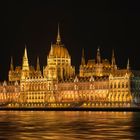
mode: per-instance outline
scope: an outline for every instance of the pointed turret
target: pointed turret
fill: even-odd
[[[114,50],[112,50],[112,61],[111,59],[112,67],[113,69],[117,69],[117,67],[115,59]]]
[[[128,57],[127,66],[127,70],[130,70],[130,64],[129,59]]]
[[[51,46],[50,55],[53,55],[53,46],[51,42]]]
[[[13,59],[11,55],[11,58],[10,69],[12,72],[14,70]]]
[[[36,70],[39,71],[40,71],[40,68],[39,57],[37,57],[37,61]]]
[[[98,47],[97,52],[97,63],[100,64],[101,63],[101,59],[100,50]]]
[[[112,59],[111,63],[112,61],[112,66],[116,65],[115,57],[114,52],[114,50],[112,50]]]
[[[27,52],[26,46],[25,45],[24,56],[23,57],[22,70],[28,70],[29,72],[29,65],[28,61]]]
[[[58,29],[57,36],[57,40],[56,44],[60,44],[61,42],[60,32],[59,27],[59,23],[58,25]]]
[[[85,65],[85,60],[84,51],[84,47],[82,50],[82,56],[81,61],[81,65]]]

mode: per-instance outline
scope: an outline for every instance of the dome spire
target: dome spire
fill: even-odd
[[[59,28],[59,24],[58,22],[58,26],[57,39],[57,44],[60,44],[61,42],[60,32]]]

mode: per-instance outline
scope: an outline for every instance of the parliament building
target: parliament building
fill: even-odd
[[[40,61],[37,57],[36,67],[31,66],[29,65],[28,54],[26,46],[25,47],[22,64],[22,66],[14,66],[12,57],[11,60],[10,69],[8,75],[8,80],[0,84],[0,105],[8,107],[53,107],[128,107],[137,106],[140,102],[140,71],[133,70],[130,68],[129,59],[124,69],[119,69],[116,63],[114,51],[112,51],[112,57],[111,61],[106,59],[102,59],[100,50],[98,47],[96,57],[95,59],[90,59],[86,63],[84,53],[84,48],[82,51],[81,63],[79,67],[79,72],[77,75],[75,72],[75,67],[71,63],[71,57],[67,49],[61,41],[59,26],[56,40],[56,44],[51,44],[49,53],[47,57],[47,65],[43,67],[43,70],[40,69]]]

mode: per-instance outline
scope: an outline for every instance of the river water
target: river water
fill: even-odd
[[[110,140],[119,139],[131,140],[140,139],[140,112],[106,112],[76,111],[70,112],[72,111],[65,111],[61,112],[57,111],[0,111],[0,139],[17,140],[87,140],[85,139],[94,140]]]

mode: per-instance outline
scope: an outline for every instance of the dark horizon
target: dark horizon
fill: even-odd
[[[0,81],[7,80],[8,78],[8,72],[10,65],[10,59],[13,55],[14,66],[22,65],[22,59],[26,43],[27,48],[29,61],[30,65],[36,66],[36,57],[39,56],[41,68],[46,65],[47,60],[47,56],[49,52],[51,42],[55,43],[56,39],[57,32],[57,28],[58,22],[60,25],[60,31],[62,42],[68,50],[72,60],[72,65],[76,66],[77,74],[81,59],[82,48],[84,48],[86,60],[95,58],[97,48],[100,47],[101,53],[102,58],[106,58],[111,61],[112,50],[114,48],[117,65],[121,68],[126,68],[127,62],[128,57],[130,61],[130,67],[133,69],[140,70],[140,62],[139,64],[140,56],[140,40],[139,42],[140,34],[140,8],[138,2],[126,1],[121,2],[105,1],[93,1],[86,3],[86,2],[54,1],[40,2],[42,1],[32,1],[28,2],[26,1],[22,2],[9,0],[1,4],[2,6],[1,18],[3,19],[1,23],[1,33],[2,37],[1,40],[0,63]]]

